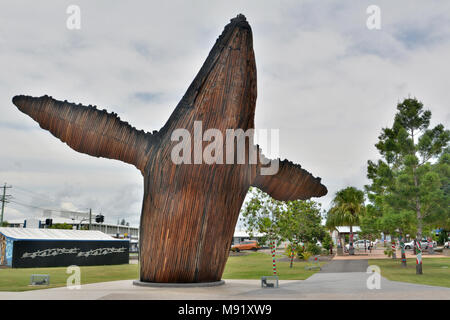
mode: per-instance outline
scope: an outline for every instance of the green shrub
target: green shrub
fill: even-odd
[[[73,226],[71,224],[63,223],[54,223],[56,224],[51,224],[53,225],[48,228],[50,229],[73,229]]]
[[[294,256],[298,256],[298,247],[297,245],[293,243],[289,243],[286,248],[284,254],[289,258],[291,258],[292,250],[295,251],[293,252]]]
[[[304,254],[306,251],[303,245],[298,245],[297,247],[296,254],[298,259],[304,259]]]
[[[384,250],[384,254],[388,256],[388,257],[392,257],[393,253],[393,251],[391,247],[388,247],[388,249]]]
[[[312,255],[310,252],[306,251],[305,250],[302,254],[302,258],[303,260],[308,261],[309,259]]]
[[[307,243],[306,246],[305,250],[313,255],[318,255],[320,254],[322,249],[317,245],[314,243]]]
[[[326,232],[322,240],[322,247],[327,251],[323,254],[329,254],[330,246],[334,245],[333,244],[332,238],[328,232]]]
[[[448,241],[449,234],[446,230],[442,230],[439,234],[438,239],[436,240],[439,245],[443,245],[446,241]]]

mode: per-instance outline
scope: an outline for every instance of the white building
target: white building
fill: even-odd
[[[263,236],[264,235],[260,233],[256,233],[252,235],[254,236],[250,236],[250,234],[245,231],[241,230],[235,230],[233,237],[232,245],[237,244],[238,244],[246,240],[257,240]]]
[[[129,226],[95,222],[95,218],[93,218],[89,228],[89,221],[72,219],[61,217],[38,217],[40,218],[28,219],[18,219],[8,220],[8,226],[13,227],[22,228],[27,227],[27,222],[35,228],[45,228],[46,219],[52,219],[52,224],[65,224],[72,225],[74,229],[81,230],[97,230],[115,238],[122,239],[130,239],[130,251],[134,252],[138,250],[139,233],[139,228]],[[37,225],[35,222],[37,219]]]
[[[344,235],[349,235],[350,233],[350,227],[348,226],[339,226],[332,232],[331,236],[334,243],[335,244],[337,244],[339,239],[339,235],[341,237],[344,237]],[[361,230],[362,229],[358,226],[353,226],[352,229],[352,231],[355,237],[355,239],[357,239],[357,235]]]

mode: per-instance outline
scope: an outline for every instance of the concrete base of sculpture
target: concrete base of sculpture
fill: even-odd
[[[147,287],[173,287],[177,288],[196,287],[210,287],[224,285],[225,281],[223,280],[211,282],[207,282],[187,283],[166,283],[146,282],[137,280],[133,280],[133,285]]]

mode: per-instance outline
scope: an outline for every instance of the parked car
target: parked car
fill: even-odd
[[[450,247],[450,241],[448,241],[444,243],[444,248],[445,248],[449,249]]]
[[[422,239],[420,243],[423,250],[428,249],[428,241],[426,239]],[[413,249],[414,247],[414,240],[411,241],[406,243],[405,244],[405,249]],[[433,248],[434,247],[438,246],[437,245],[436,241],[432,241]]]
[[[354,240],[353,247],[356,249],[364,249],[364,248],[368,249],[368,248],[371,243],[369,240],[356,240],[355,242]],[[349,244],[346,244],[345,247],[346,251],[350,250],[349,249]]]
[[[405,249],[413,249],[414,247],[414,240],[413,240],[409,242],[405,242]]]
[[[257,244],[259,243],[255,240],[247,240],[232,246],[231,249],[232,251],[237,252],[241,251],[242,250],[252,250],[256,251],[261,247]]]

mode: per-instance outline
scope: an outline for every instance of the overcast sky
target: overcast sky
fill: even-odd
[[[8,192],[16,203],[7,204],[4,219],[9,220],[42,215],[42,209],[32,209],[29,205],[41,208],[102,212],[110,223],[123,218],[138,227],[143,193],[143,178],[135,167],[118,161],[92,157],[74,151],[46,131],[12,104],[11,99],[16,94],[39,96],[47,94],[57,99],[98,106],[119,114],[122,119],[145,131],[160,130],[198,71],[224,26],[239,13],[244,13],[252,28],[258,75],[258,93],[255,128],[280,129],[280,156],[300,164],[315,176],[320,176],[330,192],[319,200],[327,210],[336,191],[347,186],[362,188],[366,183],[366,160],[379,158],[374,145],[382,128],[392,124],[397,102],[408,96],[416,96],[432,113],[432,125],[442,123],[448,128],[450,120],[450,79],[450,1],[360,1],[245,1],[147,1],[3,1],[0,5],[0,182],[13,186]],[[67,7],[74,4],[81,8],[81,30],[70,30],[66,27]],[[381,10],[381,30],[369,30],[366,25],[368,5],[378,5]]]

